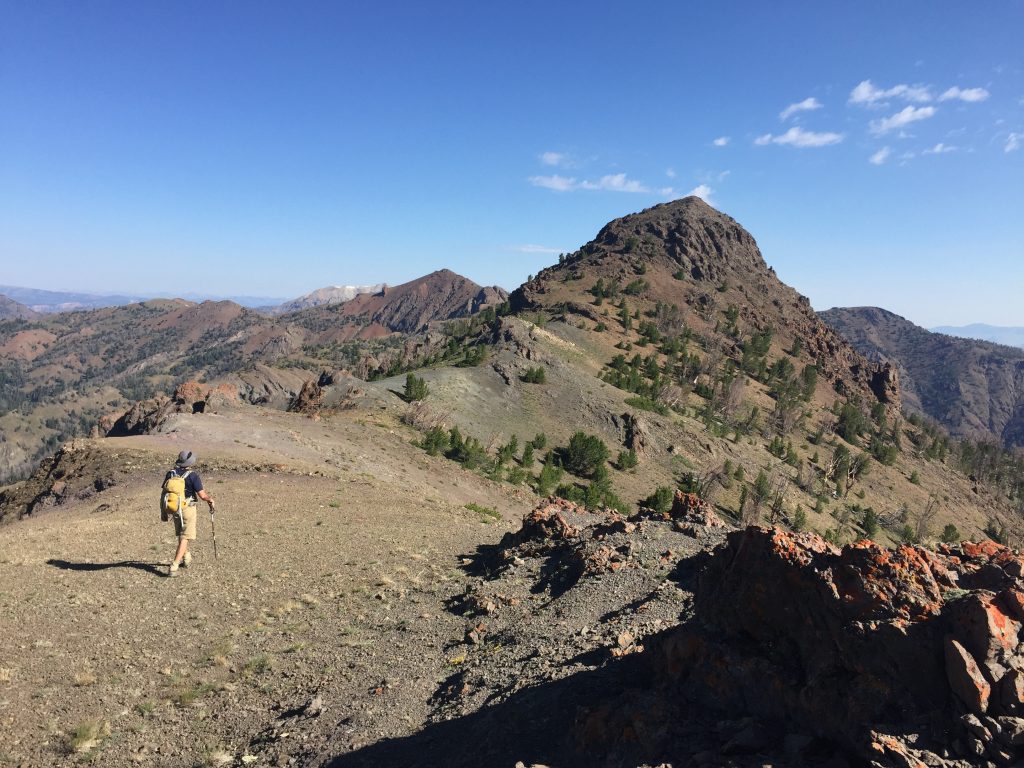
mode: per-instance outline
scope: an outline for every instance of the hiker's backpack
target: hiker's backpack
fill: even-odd
[[[187,503],[186,496],[185,481],[191,471],[186,471],[181,477],[172,471],[162,486],[161,504],[161,518],[165,521],[172,515],[177,515],[183,512]]]

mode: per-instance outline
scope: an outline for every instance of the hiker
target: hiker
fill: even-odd
[[[193,557],[189,549],[189,542],[196,540],[197,501],[200,499],[206,502],[212,515],[215,508],[214,501],[204,489],[200,476],[193,468],[196,462],[196,455],[191,451],[186,450],[179,453],[175,466],[165,477],[161,502],[162,519],[166,521],[168,517],[173,518],[178,544],[174,558],[169,567],[168,576],[175,576],[180,566],[189,567]]]

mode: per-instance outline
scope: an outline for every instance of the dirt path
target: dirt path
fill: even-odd
[[[162,473],[142,468],[109,492],[0,529],[0,732],[0,762],[34,767],[88,760],[100,765],[241,765],[254,736],[263,741],[258,762],[288,765],[291,758],[318,750],[312,744],[340,734],[347,748],[406,734],[425,718],[428,699],[448,674],[444,643],[463,637],[463,621],[444,610],[445,602],[464,587],[458,558],[500,537],[533,503],[527,494],[485,480],[412,447],[399,426],[341,418],[328,423],[271,413],[258,424],[239,419],[184,417],[171,434],[100,442],[110,451],[149,467],[155,450],[172,457],[186,443],[208,460],[203,479],[217,501],[218,560],[213,558],[208,515],[201,513],[194,565],[173,580],[162,575],[175,546],[171,527],[160,525],[154,504]],[[275,718],[318,697],[299,744],[274,728]],[[279,472],[246,472],[221,467],[270,455]],[[470,501],[500,510],[504,520],[487,525],[463,505]]]

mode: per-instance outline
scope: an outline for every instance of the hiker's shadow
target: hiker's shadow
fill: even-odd
[[[52,558],[46,561],[48,565],[64,570],[83,572],[101,571],[113,568],[125,568],[143,571],[155,576],[167,577],[166,569],[157,564],[132,560],[105,563],[83,562],[75,562]]]

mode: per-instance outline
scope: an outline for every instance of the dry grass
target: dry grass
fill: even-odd
[[[179,689],[172,694],[171,699],[178,707],[184,708],[192,706],[197,700],[207,694],[219,690],[218,686],[214,683],[205,682],[197,685]]]
[[[83,687],[95,684],[97,681],[96,675],[90,670],[86,669],[75,673],[74,678],[74,687]]]
[[[67,738],[67,748],[73,754],[85,754],[100,746],[103,740],[111,735],[111,730],[109,722],[98,719],[83,722],[77,725]]]
[[[235,759],[233,754],[226,750],[221,748],[217,748],[208,752],[203,763],[211,768],[218,768],[233,763]]]
[[[234,643],[225,640],[219,643],[212,648],[207,658],[207,662],[215,666],[226,667],[230,664],[228,658],[236,649]]]
[[[282,604],[270,610],[268,613],[275,617],[280,618],[289,614],[301,607],[300,603],[293,600],[287,600]]]
[[[156,706],[155,702],[147,700],[139,702],[134,706],[137,713],[143,716],[146,716],[150,714],[155,710]]]
[[[242,666],[242,673],[257,675],[269,672],[272,668],[272,663],[270,658],[265,655],[260,655],[249,660]]]
[[[0,668],[0,684],[7,684],[11,683],[12,677],[12,670],[8,668]]]

